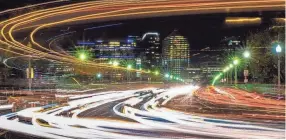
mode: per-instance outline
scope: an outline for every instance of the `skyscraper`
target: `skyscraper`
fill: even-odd
[[[152,68],[150,69],[158,68],[161,61],[161,55],[160,40],[159,33],[155,32],[147,32],[142,36],[141,47],[144,48],[144,66],[146,66],[146,68]]]
[[[180,35],[177,30],[174,30],[172,33],[163,40],[162,54],[163,58],[163,67],[165,71],[166,72],[171,74],[175,76],[181,76],[182,72],[184,69],[184,68],[188,67],[189,63],[190,55],[190,51],[189,44],[187,40],[184,36]]]

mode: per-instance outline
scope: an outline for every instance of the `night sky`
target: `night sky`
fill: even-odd
[[[20,7],[32,4],[36,4],[38,3],[51,1],[53,0],[0,0],[0,11],[6,10],[7,9]]]
[[[181,35],[185,36],[189,41],[191,49],[200,49],[206,47],[216,48],[219,44],[221,39],[225,36],[240,36],[244,37],[251,32],[254,32],[261,29],[269,27],[272,23],[269,18],[277,17],[281,17],[281,13],[277,12],[266,12],[264,13],[249,13],[227,14],[218,14],[198,15],[194,15],[167,17],[154,18],[142,19],[136,19],[124,21],[120,21],[104,23],[97,23],[80,26],[78,30],[80,32],[85,28],[101,26],[122,23],[121,25],[117,25],[110,27],[105,27],[89,30],[84,33],[85,39],[93,40],[97,38],[123,38],[129,35],[134,35],[141,36],[147,32],[159,32],[161,40],[162,40],[167,36],[175,29],[177,29]],[[226,26],[224,22],[225,18],[230,16],[244,16],[248,17],[251,16],[255,17],[258,16],[262,17],[262,23],[257,25]]]
[[[93,40],[99,38],[124,38],[130,35],[134,35],[141,36],[147,32],[159,32],[161,40],[170,34],[174,29],[178,29],[179,33],[188,38],[192,50],[193,49],[199,49],[207,47],[216,48],[219,44],[221,39],[225,36],[245,36],[251,32],[268,27],[271,23],[269,19],[275,17],[285,17],[285,11],[276,12],[261,12],[226,14],[213,14],[178,16],[163,17],[157,18],[137,19],[120,21],[116,21],[100,23],[94,23],[85,25],[81,25],[69,26],[71,31],[76,29],[77,35],[72,40],[82,39],[84,34],[85,39]],[[256,25],[233,27],[227,27],[224,23],[225,17],[258,17],[256,16],[262,17],[263,21],[261,25]],[[52,1],[50,0],[0,0],[0,10],[2,10],[43,2]],[[107,25],[121,23],[123,24],[116,26],[99,28],[91,30],[89,30],[83,33],[83,29],[87,28]],[[55,32],[51,29],[51,36],[55,36],[61,32]],[[61,30],[67,27],[63,27]]]

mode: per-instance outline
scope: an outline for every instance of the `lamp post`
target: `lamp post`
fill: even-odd
[[[229,74],[228,69],[229,71],[229,66],[227,66],[226,79],[226,84],[229,84]]]
[[[278,86],[279,88],[281,83],[280,82],[280,54],[282,50],[281,46],[278,44],[276,48],[276,52],[278,55]]]
[[[117,77],[116,73],[117,75],[116,70],[114,73],[115,68],[113,71],[112,69],[111,80],[111,84],[114,76],[115,74],[115,78],[114,82],[116,82],[116,75]],[[116,68],[118,65],[119,67],[119,62],[115,60],[116,61],[113,61],[112,65]]]
[[[27,71],[28,85],[28,86],[30,92],[32,87],[32,83],[33,81],[32,82],[33,74],[33,69],[31,65],[31,55],[29,55],[28,67]],[[32,44],[29,42],[27,46],[30,48],[32,48]]]
[[[126,76],[127,80],[126,78],[128,84],[129,82],[129,75],[130,75],[129,71],[132,67],[133,66],[129,64],[128,66],[127,64],[127,72]]]
[[[248,81],[248,77],[247,79],[249,71],[248,68],[249,64],[248,66],[249,61],[247,61],[247,63],[246,67],[244,71],[244,75],[245,79],[244,77],[244,83],[247,83]],[[247,59],[250,57],[250,52],[246,50],[243,54],[244,58]]]
[[[99,82],[101,82],[101,78],[102,76],[100,72],[99,74],[98,72],[97,77],[99,80]]]
[[[233,75],[232,77],[233,72],[232,67],[233,69],[233,64],[230,64],[229,66],[231,70],[230,73],[230,84],[234,83],[233,82]]]
[[[243,54],[244,58],[249,58],[250,56],[250,52],[249,51],[245,51]]]
[[[235,66],[235,82],[234,82],[236,86],[237,84],[237,66],[239,62],[238,58],[237,60],[236,58],[233,62],[233,63]]]
[[[87,54],[85,52],[81,52],[79,55],[79,59],[83,62],[81,66],[80,64],[80,68],[83,72],[84,70],[84,64],[86,63],[84,63],[87,58]]]
[[[227,67],[223,69],[224,76],[223,83],[224,81],[224,85],[228,80],[228,74],[229,66],[227,66]]]
[[[79,57],[80,59],[80,60],[84,61],[86,58],[86,54],[82,53],[81,53]]]

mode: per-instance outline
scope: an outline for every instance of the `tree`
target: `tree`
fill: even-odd
[[[264,83],[276,83],[277,79],[277,61],[278,57],[276,52],[275,51],[275,47],[279,44],[282,48],[285,48],[285,26],[273,25],[275,26],[272,26],[268,29],[254,33],[250,33],[247,38],[246,42],[247,48],[251,53],[250,65],[249,66],[250,72],[255,80],[255,82]],[[284,77],[285,75],[285,53],[281,52],[283,53],[280,53],[281,65],[281,76]],[[286,79],[282,78],[281,82],[284,82],[285,80]],[[285,51],[284,49],[282,50]]]

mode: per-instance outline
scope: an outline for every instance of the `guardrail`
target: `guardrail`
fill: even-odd
[[[253,83],[251,84],[239,84],[235,85],[231,84],[220,85],[222,86],[226,86],[236,88],[242,89],[250,92],[255,92],[265,94],[284,94],[285,96],[285,86],[283,85],[282,84],[279,88],[278,85],[270,84],[259,84]]]

